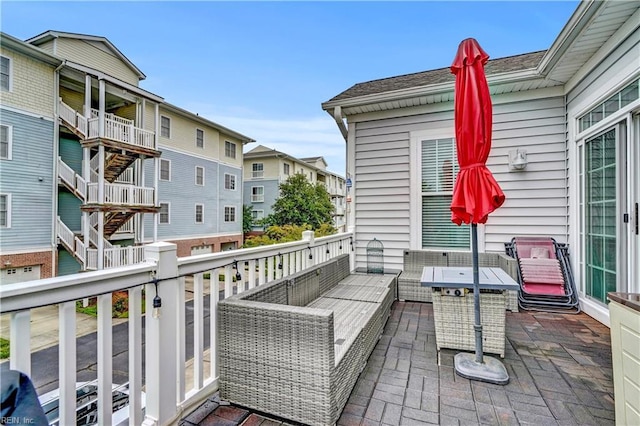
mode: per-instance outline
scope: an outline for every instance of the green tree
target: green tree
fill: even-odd
[[[311,184],[304,174],[294,174],[284,182],[280,184],[280,195],[273,206],[273,213],[266,218],[265,223],[268,225],[273,225],[282,226],[286,225],[309,226],[314,230],[319,228],[324,224],[330,224],[332,220],[332,215],[334,208],[331,202],[330,197],[324,186],[320,183]]]
[[[250,205],[243,205],[243,233],[245,234],[249,233],[252,229],[253,223],[253,215],[252,217],[253,207]]]

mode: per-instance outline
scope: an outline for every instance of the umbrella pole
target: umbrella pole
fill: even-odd
[[[475,355],[470,353],[459,353],[454,356],[454,365],[456,373],[460,376],[468,379],[504,385],[509,382],[509,377],[505,367],[500,360],[490,357],[483,358],[482,335],[482,328],[480,312],[479,268],[477,241],[477,224],[471,223],[472,237],[472,256],[473,278],[474,300],[475,322],[474,326],[475,336]]]
[[[475,321],[474,325],[475,337],[475,345],[476,363],[484,363],[483,356],[482,328],[480,312],[480,300],[479,277],[479,266],[477,236],[477,224],[473,223],[471,225],[472,251],[473,285],[474,295],[474,313]]]

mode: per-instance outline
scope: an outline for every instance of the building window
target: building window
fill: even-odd
[[[170,222],[170,207],[169,203],[160,203],[160,208],[159,213],[158,220],[160,224],[169,224]]]
[[[162,159],[160,159],[160,174],[159,179],[163,181],[170,181],[171,179],[171,164],[170,160]]]
[[[309,172],[309,181],[312,182],[313,180],[313,172]]]
[[[262,163],[252,163],[252,177],[255,178],[263,178],[264,176],[264,164]]]
[[[259,220],[264,219],[264,210],[252,210],[252,219],[255,221]]]
[[[225,206],[224,209],[224,221],[227,222],[235,222],[236,220],[236,208],[233,206]]]
[[[226,141],[225,142],[225,156],[229,158],[236,158],[236,144],[232,142]]]
[[[255,186],[253,187],[252,188],[252,194],[251,201],[254,203],[260,202],[264,202],[264,187],[262,186]]]
[[[10,160],[12,157],[12,127],[4,125],[0,125],[0,159],[5,159]]]
[[[170,118],[165,116],[161,116],[161,123],[160,134],[162,137],[169,138],[171,137],[171,122]]]
[[[284,175],[290,175],[290,165],[285,163],[284,166],[284,170],[283,168]]]
[[[454,180],[459,168],[457,161],[455,142],[452,138],[421,141],[422,201],[422,248],[447,249],[470,249],[470,229],[468,225],[457,226],[451,220],[450,204],[452,199]]]
[[[4,56],[0,56],[0,89],[3,91],[11,91],[11,84],[12,86],[11,76],[12,66],[10,58]]]
[[[200,129],[196,129],[196,147],[200,148],[204,148],[204,131]]]
[[[579,131],[583,131],[603,120],[636,100],[640,98],[640,79],[633,82],[603,102],[581,117],[579,119]]]
[[[224,187],[225,189],[230,190],[235,190],[236,188],[236,176],[232,174],[225,173],[224,178],[225,176]]]
[[[0,228],[11,228],[11,194],[0,194]]]
[[[200,224],[204,223],[203,218],[204,214],[203,216],[204,206],[201,204],[196,204],[195,207],[195,222],[196,224]]]
[[[204,186],[204,168],[202,167],[196,166],[195,169],[195,184],[199,186]]]

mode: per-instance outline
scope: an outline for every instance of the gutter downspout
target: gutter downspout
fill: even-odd
[[[346,143],[348,136],[348,131],[344,122],[344,118],[342,114],[341,107],[342,106],[336,106],[333,110],[333,117]]]
[[[58,174],[59,138],[59,70],[67,63],[64,59],[59,66],[54,69],[54,86],[53,90],[54,110],[54,119],[53,128],[54,132],[53,139],[53,168],[52,191],[54,195],[52,205],[52,240],[51,277],[57,276],[57,227],[58,205]]]

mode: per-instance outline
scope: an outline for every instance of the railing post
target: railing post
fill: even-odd
[[[30,320],[31,319],[30,310],[15,312],[11,313],[10,328],[10,369],[20,371],[29,376],[31,375],[31,363]]]
[[[313,257],[313,253],[314,251],[312,247],[314,244],[314,231],[309,230],[302,232],[302,241],[308,241],[309,245],[308,256],[304,258],[303,263],[303,268],[311,267],[317,261]],[[311,260],[307,257],[311,255]]]
[[[177,352],[176,343],[178,338],[177,321],[178,306],[177,257],[177,246],[171,243],[157,242],[145,246],[145,258],[156,262],[157,266],[156,273],[157,284],[149,284],[145,286],[146,309],[145,336],[146,413],[143,425],[149,426],[163,425],[175,422],[177,415]],[[153,301],[157,290],[157,294],[161,299],[161,306],[157,311],[158,315],[154,315]]]

